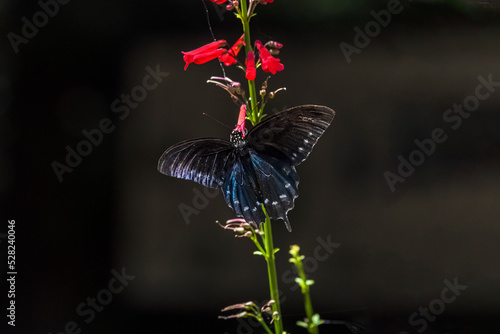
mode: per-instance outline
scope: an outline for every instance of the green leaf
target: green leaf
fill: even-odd
[[[296,277],[295,280],[296,283],[302,286],[303,284],[303,279],[299,277]]]
[[[312,323],[317,326],[321,325],[324,322],[320,319],[320,315],[318,314],[314,314],[312,317]]]
[[[254,251],[253,254],[256,255],[262,255],[264,254],[260,251]]]
[[[308,286],[311,286],[315,283],[314,280],[306,280],[305,284]]]
[[[304,328],[308,328],[308,326],[306,322],[302,321],[298,321],[297,320],[296,325]]]

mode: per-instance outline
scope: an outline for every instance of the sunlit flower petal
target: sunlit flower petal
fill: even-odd
[[[184,70],[186,70],[189,64],[192,63],[201,64],[208,61],[218,57],[224,53],[224,49],[218,49],[222,46],[226,44],[226,40],[218,40],[220,41],[215,41],[199,48],[191,51],[185,52],[181,52],[184,54],[183,58],[186,63]]]
[[[244,39],[244,35],[242,35],[231,48],[229,51],[225,53],[221,56],[219,58],[224,64],[224,65],[228,66],[237,62],[236,57],[240,50],[245,44]]]
[[[278,58],[274,58],[269,51],[261,42],[257,40],[255,43],[259,51],[260,55],[260,59],[262,64],[262,68],[265,72],[269,72],[275,75],[277,71],[281,71],[284,69],[284,65],[280,63],[280,59]]]
[[[246,64],[246,78],[249,80],[255,80],[256,76],[255,59],[255,57],[253,51],[250,51],[248,54]]]

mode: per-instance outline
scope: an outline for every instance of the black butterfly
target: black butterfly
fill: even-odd
[[[194,181],[210,188],[221,188],[226,202],[238,216],[258,225],[266,219],[261,206],[263,204],[269,216],[274,219],[283,219],[288,230],[292,231],[286,213],[294,207],[294,201],[298,194],[299,178],[295,167],[305,160],[318,140],[333,120],[335,112],[328,107],[312,105],[302,105],[285,110],[266,118],[252,129],[246,136],[238,125],[232,133],[229,141],[211,138],[203,138],[184,141],[169,148],[163,153],[158,162],[158,170],[165,175]]]

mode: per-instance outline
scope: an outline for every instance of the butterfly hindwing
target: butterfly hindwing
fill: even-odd
[[[163,174],[174,177],[193,181],[201,184],[206,187],[215,188],[220,187],[224,181],[226,168],[232,163],[234,155],[234,147],[230,142],[220,139],[201,138],[182,142],[171,147],[164,152],[160,158],[158,164],[158,170]]]
[[[333,120],[335,113],[332,109],[323,106],[309,105],[304,105],[285,110],[268,117],[261,122],[250,131],[247,136],[248,146],[261,153],[281,159],[288,159],[292,166],[296,166],[305,160],[320,137],[328,127]]]
[[[243,217],[246,221],[255,223],[257,227],[265,218],[261,206],[264,205],[269,216],[274,219],[283,219],[287,225],[287,229],[291,230],[287,217],[287,212],[293,208],[295,199],[298,195],[298,175],[294,167],[290,165],[287,161],[281,161],[273,157],[259,155],[254,150],[250,149],[241,155],[238,155],[227,178],[222,187],[224,196],[226,202],[238,216]]]
[[[299,178],[295,168],[286,161],[267,156],[260,155],[251,151],[250,153],[254,167],[257,171],[256,175],[262,196],[262,201],[269,216],[274,219],[283,219],[288,230],[291,231],[291,227],[288,221],[287,214],[294,206],[294,202],[298,195],[298,190]]]

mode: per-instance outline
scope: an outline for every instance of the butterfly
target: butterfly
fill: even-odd
[[[298,195],[299,177],[295,167],[306,159],[321,136],[333,120],[335,112],[326,106],[304,105],[281,111],[266,118],[247,133],[244,126],[244,107],[240,117],[241,121],[231,133],[230,141],[214,138],[202,138],[187,140],[170,147],[161,156],[158,163],[158,171],[169,176],[193,181],[210,188],[220,188],[226,202],[236,215],[257,226],[266,219],[261,206],[263,205],[271,219],[283,219],[289,232],[291,227],[286,214],[294,207],[294,202]]]

